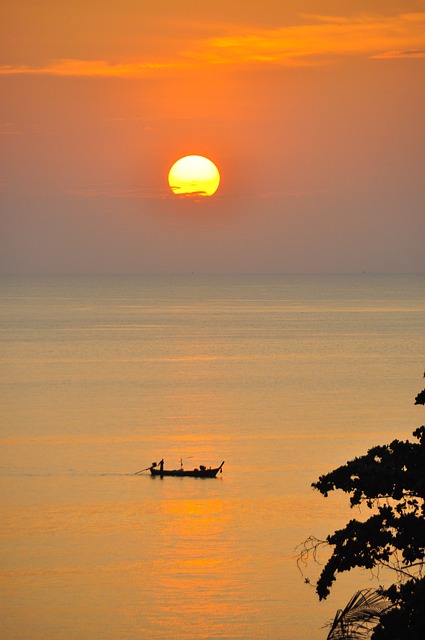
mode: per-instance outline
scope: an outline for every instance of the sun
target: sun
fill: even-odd
[[[168,175],[168,182],[170,187],[174,194],[192,197],[205,196],[212,196],[218,189],[220,182],[220,174],[217,167],[212,161],[205,157],[197,155],[190,155],[181,158],[174,163],[171,168]]]

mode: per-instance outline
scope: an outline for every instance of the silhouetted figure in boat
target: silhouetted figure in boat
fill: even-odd
[[[160,472],[162,472],[164,468],[164,459],[161,459],[160,463],[159,461]]]

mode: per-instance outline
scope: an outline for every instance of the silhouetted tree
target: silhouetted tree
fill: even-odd
[[[338,610],[331,625],[327,640],[362,640],[369,637],[371,631],[379,622],[384,611],[390,607],[392,603],[376,590],[370,589],[365,589],[357,592],[342,610]]]
[[[343,529],[335,531],[323,541],[311,538],[306,541],[299,559],[304,561],[323,545],[330,546],[332,553],[325,565],[316,584],[316,590],[320,599],[324,599],[330,594],[330,589],[338,574],[359,567],[373,570],[380,567],[386,567],[394,571],[394,583],[388,588],[358,592],[343,611],[338,612],[328,637],[333,639],[370,637],[374,640],[418,640],[425,637],[425,425],[412,432],[417,442],[395,440],[387,445],[373,447],[367,453],[322,476],[312,486],[326,497],[331,491],[339,489],[349,494],[351,507],[365,505],[372,513],[364,522],[353,518]],[[415,398],[415,404],[425,404],[425,389]],[[372,610],[367,604],[372,599]],[[362,616],[362,607],[368,614]]]

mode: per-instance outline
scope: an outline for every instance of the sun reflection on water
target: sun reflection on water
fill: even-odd
[[[245,586],[241,578],[240,561],[233,545],[234,538],[231,534],[231,513],[221,498],[179,499],[163,501],[163,525],[158,532],[158,548],[160,552],[154,562],[154,575],[158,578],[157,590],[160,600],[155,606],[157,624],[164,624],[168,628],[176,628],[184,636],[184,631],[195,638],[224,637],[230,621],[233,629],[240,628],[242,633],[243,622],[248,612],[251,616],[253,603],[244,601],[243,593]],[[208,628],[204,627],[208,619]],[[235,597],[239,591],[240,598]]]

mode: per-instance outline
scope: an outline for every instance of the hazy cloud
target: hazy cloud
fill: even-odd
[[[67,195],[84,198],[94,198],[131,199],[162,199],[170,196],[169,191],[164,189],[164,193],[158,193],[158,189],[151,193],[146,189],[139,186],[127,185],[101,185],[99,186],[77,186],[66,189],[64,193]]]
[[[385,59],[408,58],[425,58],[425,50],[411,50],[409,51],[390,51],[372,56],[373,58],[378,59]]]
[[[155,59],[112,63],[103,59],[97,60],[70,58],[53,60],[48,64],[41,67],[4,65],[0,67],[0,75],[23,74],[60,76],[141,77],[169,69],[182,69],[192,66],[210,64],[244,64],[248,63],[277,64],[286,66],[315,65],[333,56],[354,55],[368,56],[372,58],[416,58],[425,56],[425,11],[388,16],[369,15],[343,16],[303,15],[304,23],[273,29],[216,25],[217,35],[194,39],[192,31],[187,46],[165,60]]]
[[[113,64],[105,60],[58,59],[43,67],[18,66],[4,65],[0,67],[0,75],[39,75],[93,77],[134,77],[145,76],[154,71],[179,66],[174,63],[154,62],[122,63]]]
[[[2,122],[4,123],[0,123],[0,136],[22,136],[23,134],[22,130],[17,129],[16,125],[12,122]]]
[[[293,64],[304,60],[337,55],[367,55],[375,57],[379,53],[391,50],[422,50],[425,46],[425,12],[387,17],[367,16],[340,17],[336,16],[310,16],[308,23],[297,25],[270,30],[246,31],[212,38],[189,54],[212,63],[269,62],[283,64]]]

